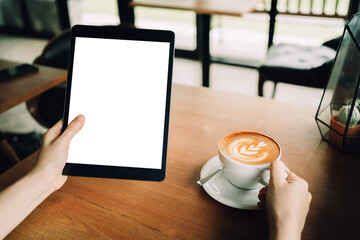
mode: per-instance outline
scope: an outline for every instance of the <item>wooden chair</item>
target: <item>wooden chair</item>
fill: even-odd
[[[258,95],[263,97],[263,86],[266,81],[270,81],[274,82],[274,89],[272,95],[272,99],[275,94],[277,84],[278,82],[317,88],[324,88],[327,82],[327,80],[341,37],[339,37],[323,43],[321,46],[315,47],[310,47],[285,44],[274,45],[270,47],[266,60],[258,69],[259,74],[258,87]]]

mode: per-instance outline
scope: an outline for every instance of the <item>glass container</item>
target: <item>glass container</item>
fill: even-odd
[[[353,15],[346,25],[344,31],[332,68],[327,85],[325,89],[315,118],[322,137],[326,141],[344,153],[353,153],[360,154],[360,93],[359,89],[360,77],[360,13]]]

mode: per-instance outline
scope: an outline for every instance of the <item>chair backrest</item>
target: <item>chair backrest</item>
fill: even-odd
[[[41,55],[34,60],[34,63],[43,65],[53,67],[64,69],[67,69],[68,65],[68,61],[70,45],[71,33],[70,29],[67,29],[56,36],[51,40],[49,42],[45,47]]]

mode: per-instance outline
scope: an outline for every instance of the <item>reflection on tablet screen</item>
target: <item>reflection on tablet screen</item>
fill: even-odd
[[[131,40],[76,37],[75,42],[69,113],[69,122],[79,114],[84,114],[86,119],[84,127],[74,138],[71,143],[69,152],[68,163],[88,164],[142,168],[161,169],[163,144],[166,98],[169,61],[169,54],[170,44],[166,42],[138,41]]]

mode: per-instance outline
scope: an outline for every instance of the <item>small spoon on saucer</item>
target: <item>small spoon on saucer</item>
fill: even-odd
[[[202,186],[214,176],[218,173],[223,170],[223,166],[220,167],[214,171],[208,174],[208,175],[201,179],[197,181],[197,185],[198,183],[201,187]]]

